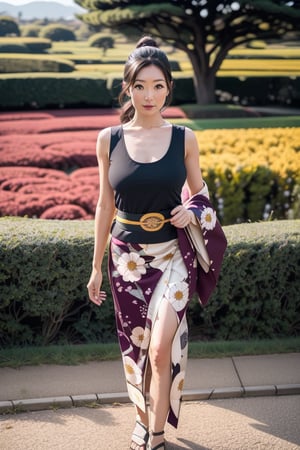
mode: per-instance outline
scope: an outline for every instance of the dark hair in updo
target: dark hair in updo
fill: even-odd
[[[119,96],[119,100],[122,110],[120,117],[121,122],[124,123],[128,122],[133,118],[135,110],[130,99],[128,100],[127,94],[129,87],[134,84],[140,70],[148,66],[154,65],[159,68],[162,72],[166,81],[167,87],[169,91],[164,107],[168,106],[171,102],[172,80],[171,70],[169,61],[165,53],[161,50],[159,48],[155,40],[149,36],[145,36],[139,40],[135,49],[129,56],[124,68],[123,83],[122,90]]]

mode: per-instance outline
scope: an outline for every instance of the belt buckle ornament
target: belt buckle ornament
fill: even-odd
[[[164,216],[160,213],[148,213],[143,215],[140,219],[140,225],[143,230],[150,232],[154,232],[159,230],[163,227],[165,220]]]

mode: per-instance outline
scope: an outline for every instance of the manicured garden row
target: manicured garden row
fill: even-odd
[[[98,171],[96,167],[81,169],[75,171],[69,175],[60,170],[48,169],[43,169],[31,167],[16,167],[10,167],[0,168],[0,212],[1,216],[15,216],[54,219],[93,219],[98,196]]]
[[[0,321],[0,346],[39,345],[53,343],[64,344],[68,343],[105,342],[116,341],[113,305],[106,270],[104,270],[103,289],[109,294],[106,301],[100,309],[88,301],[86,286],[89,277],[93,251],[93,221],[55,221],[13,218],[1,218],[0,223],[0,284],[1,298]],[[259,339],[299,335],[299,295],[300,289],[299,244],[299,221],[276,221],[260,223],[236,225],[223,228],[229,241],[217,289],[204,311],[200,306],[197,299],[193,300],[187,314],[191,333],[199,339]],[[108,264],[105,256],[104,267]]]
[[[14,109],[35,109],[65,107],[114,107],[117,103],[118,95],[121,89],[122,79],[122,72],[108,74],[97,71],[90,72],[82,71],[74,71],[67,73],[18,73],[0,74],[0,106],[1,110]],[[231,74],[217,77],[216,82],[216,100],[220,103],[247,105],[263,105],[278,104],[298,107],[300,104],[300,77],[295,74],[291,76],[282,76],[273,74],[266,76],[255,73],[251,75],[242,73],[235,76]],[[195,103],[196,99],[192,73],[174,72],[174,81],[173,104],[178,105],[186,103]]]
[[[98,175],[95,148],[98,131],[101,127],[119,123],[118,115],[104,116],[62,117],[50,118],[45,114],[37,113],[38,120],[16,120],[4,120],[0,125],[3,132],[0,138],[0,215],[5,215],[70,219],[80,218],[87,219],[93,217],[98,195]],[[267,219],[271,217],[281,219],[300,217],[299,205],[300,163],[298,156],[300,137],[300,128],[274,128],[270,129],[208,130],[195,132],[199,142],[201,165],[204,176],[209,186],[212,201],[223,224],[229,224]],[[82,169],[90,167],[89,176],[81,177]],[[58,181],[53,182],[54,172]]]

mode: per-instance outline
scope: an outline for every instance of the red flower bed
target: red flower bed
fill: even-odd
[[[65,205],[61,205],[48,208],[45,212],[41,214],[40,219],[58,219],[62,220],[87,219],[92,219],[93,217],[92,215],[88,215],[84,209],[79,206],[67,204]]]

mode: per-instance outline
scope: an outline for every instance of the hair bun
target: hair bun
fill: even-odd
[[[159,47],[154,39],[148,36],[145,36],[139,40],[136,46],[136,48],[144,47],[147,46],[154,47],[158,48]]]

